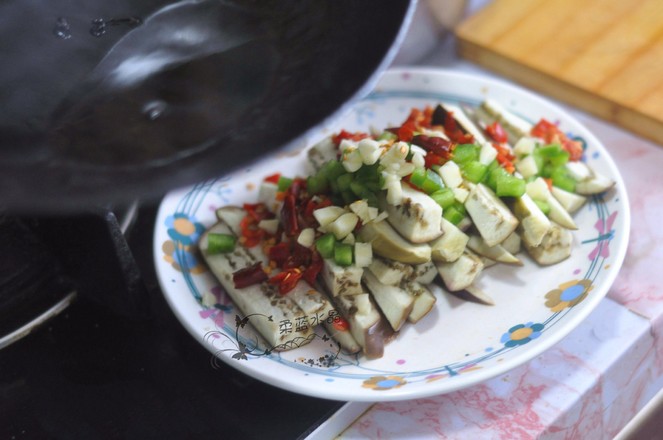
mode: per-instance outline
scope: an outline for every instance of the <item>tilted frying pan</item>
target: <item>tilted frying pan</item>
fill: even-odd
[[[194,0],[176,2],[160,0],[119,0],[111,2],[96,0],[10,0],[0,3],[0,183],[0,208],[10,211],[72,212],[88,205],[157,196],[170,189],[221,174],[297,141],[307,132],[342,111],[353,99],[362,95],[392,59],[412,14],[414,1],[346,0]]]

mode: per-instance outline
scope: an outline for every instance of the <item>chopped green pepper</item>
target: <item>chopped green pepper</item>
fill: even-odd
[[[536,199],[533,199],[534,202],[545,215],[547,215],[550,211],[550,206],[547,202]]]
[[[293,181],[293,179],[288,177],[280,176],[277,183],[278,191],[283,192],[281,191],[286,191],[291,185]]]
[[[340,266],[346,267],[352,265],[353,259],[353,246],[345,243],[341,243],[337,242],[334,248],[334,262]]]
[[[474,183],[478,183],[484,180],[487,174],[488,166],[481,163],[478,161],[472,160],[467,162],[462,165],[461,170],[465,178],[470,181]]]
[[[315,245],[317,250],[323,258],[332,258],[334,255],[334,249],[336,242],[335,237],[333,233],[327,233],[318,238],[315,242]]]
[[[479,146],[472,144],[461,144],[454,147],[453,153],[452,160],[459,164],[463,164],[470,161],[478,160],[479,156]]]
[[[526,183],[523,179],[507,174],[508,175],[501,176],[496,179],[496,187],[495,192],[498,197],[521,197],[526,191]]]
[[[208,245],[207,252],[209,255],[213,255],[221,253],[227,253],[231,252],[235,249],[236,241],[236,237],[232,235],[228,234],[218,233],[208,233]]]
[[[448,188],[442,188],[434,192],[429,196],[444,209],[452,205],[455,201],[455,196],[452,189]]]

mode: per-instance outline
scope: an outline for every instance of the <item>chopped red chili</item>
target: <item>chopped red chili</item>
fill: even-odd
[[[345,130],[341,130],[341,131],[332,137],[332,141],[338,146],[343,139],[351,140],[354,141],[358,141],[365,138],[369,138],[369,134],[362,132],[356,132],[352,133]]]
[[[505,143],[509,140],[506,132],[500,123],[495,121],[486,127],[486,131],[489,136],[496,142],[501,143]]]
[[[342,317],[338,315],[334,317],[333,322],[333,327],[338,330],[341,331],[346,331],[350,328],[348,321],[343,318]]]
[[[254,264],[245,268],[239,270],[233,273],[233,281],[236,288],[242,288],[250,286],[256,284],[260,283],[268,278],[266,274],[263,270],[261,262],[258,262]]]
[[[531,134],[542,139],[547,143],[559,143],[565,150],[569,152],[569,161],[577,161],[582,158],[583,150],[581,142],[570,139],[565,134],[557,125],[550,122],[545,119],[541,119],[530,131]]]
[[[292,269],[287,269],[269,278],[268,283],[278,285],[279,293],[281,294],[285,294],[291,291],[296,285],[300,278],[301,279],[303,275],[302,271],[298,268],[290,268]]]
[[[269,182],[274,184],[278,184],[278,181],[281,175],[280,173],[275,173],[275,174],[268,176],[264,179],[265,182]]]

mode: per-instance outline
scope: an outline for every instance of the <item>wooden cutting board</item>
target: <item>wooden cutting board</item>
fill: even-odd
[[[582,109],[657,142],[663,145],[663,0],[496,0],[456,27],[459,52],[461,56],[532,89]]]

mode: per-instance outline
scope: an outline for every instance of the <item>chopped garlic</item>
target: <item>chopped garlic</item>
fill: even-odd
[[[315,230],[312,228],[304,228],[300,233],[296,241],[301,245],[305,247],[310,247],[313,245],[315,238]]]

